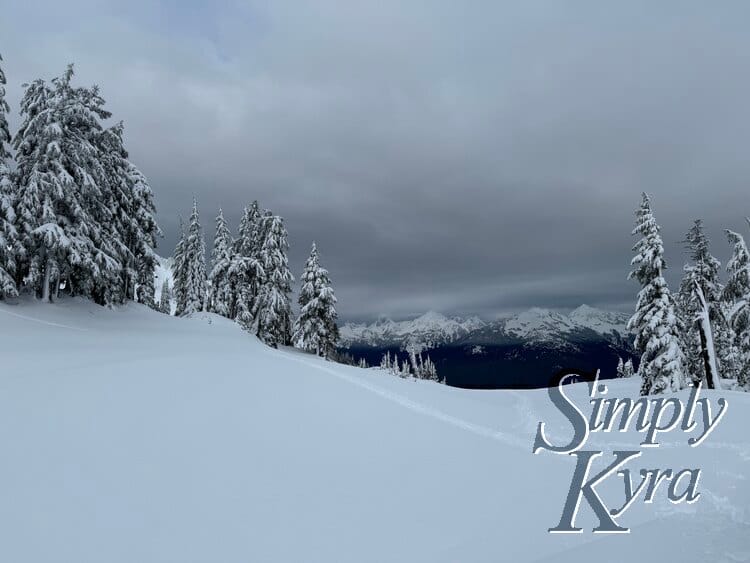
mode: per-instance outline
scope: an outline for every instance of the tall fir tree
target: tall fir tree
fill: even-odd
[[[207,294],[207,282],[205,252],[205,242],[203,232],[200,224],[197,203],[194,199],[192,212],[189,221],[187,234],[185,239],[184,250],[184,308],[180,311],[179,315],[188,315],[204,310]]]
[[[156,224],[152,192],[145,178],[128,159],[122,141],[122,123],[104,130],[100,121],[110,117],[97,87],[81,88],[72,86],[73,69],[71,64],[64,74],[48,83],[38,79],[27,86],[21,104],[22,125],[13,141],[17,156],[16,222],[19,238],[20,269],[17,278],[47,301],[64,285],[68,293],[87,296],[102,304],[109,305],[132,297],[153,307],[153,276],[156,257],[154,251],[159,230]]]
[[[187,279],[186,256],[185,250],[186,244],[186,236],[182,219],[180,217],[178,240],[173,254],[172,265],[173,291],[173,295],[176,302],[175,314],[178,316],[182,314],[186,306],[186,291]]]
[[[111,226],[121,244],[119,251],[123,265],[120,281],[125,298],[133,299],[155,309],[154,292],[154,276],[157,257],[154,251],[158,237],[161,233],[155,219],[156,212],[152,190],[145,176],[129,159],[123,141],[123,126],[121,122],[102,132],[99,144],[103,162],[107,172],[109,203],[111,214]]]
[[[169,280],[165,278],[162,284],[158,308],[159,311],[167,315],[171,315],[171,289],[169,284]]]
[[[212,268],[209,275],[210,295],[209,303],[211,311],[220,315],[231,318],[231,313],[235,291],[230,275],[234,252],[234,242],[229,228],[220,208],[216,221],[216,230],[212,252]]]
[[[300,280],[301,286],[298,300],[300,308],[300,312],[294,324],[293,339],[295,346],[329,359],[335,350],[339,335],[337,324],[336,299],[328,271],[320,266],[317,245],[313,242],[311,251]]]
[[[660,231],[652,213],[649,196],[643,192],[641,205],[636,213],[636,224],[632,234],[643,237],[633,247],[635,255],[631,262],[633,269],[629,275],[629,279],[635,279],[643,286],[639,293],[635,313],[629,321],[628,328],[635,333],[635,345],[641,356],[639,372],[642,378],[641,395],[656,394],[678,390],[684,386],[683,363],[684,359],[680,344],[681,324],[675,310],[675,303],[663,275],[666,265],[663,257],[664,251]]]
[[[69,291],[91,297],[106,303],[108,296],[95,294],[96,288],[106,286],[111,275],[120,270],[116,245],[105,226],[110,218],[106,204],[108,197],[101,182],[106,175],[101,163],[95,142],[102,129],[99,120],[109,116],[96,89],[74,88],[71,83],[73,69],[71,64],[63,75],[53,80],[50,86],[40,79],[27,86],[21,105],[23,121],[14,142],[17,153],[17,169],[18,187],[17,212],[21,241],[30,260],[25,280],[47,301],[63,279]]]
[[[700,320],[703,310],[704,300],[708,310],[711,330],[718,348],[726,348],[727,341],[720,336],[726,333],[721,297],[722,291],[719,275],[721,264],[710,252],[710,242],[704,231],[702,221],[696,219],[693,226],[686,235],[685,242],[690,261],[684,266],[684,272],[677,298],[684,328],[683,349],[685,355],[687,372],[695,385],[706,378],[705,356],[708,352],[706,339]]]
[[[0,64],[0,299],[6,296],[14,296],[18,294],[15,281],[16,269],[16,260],[19,250],[17,232],[14,224],[16,219],[14,208],[14,188],[10,165],[11,156],[7,146],[11,141],[11,137],[6,116],[10,109],[5,98],[5,91],[6,77]],[[2,55],[0,60],[2,64]]]
[[[257,200],[245,208],[241,219],[237,238],[234,243],[234,251],[229,272],[230,285],[233,289],[231,296],[229,316],[235,319],[246,329],[255,332],[255,326],[254,309],[263,273],[260,261],[260,252],[263,242],[262,238],[264,233],[262,217]]]
[[[258,259],[262,272],[258,293],[253,306],[253,325],[257,336],[266,343],[273,346],[290,344],[292,321],[290,300],[291,286],[294,279],[289,269],[287,254],[288,249],[287,234],[281,217],[273,215],[265,215],[262,219],[263,243],[260,250]]]
[[[746,388],[750,387],[750,254],[744,239],[741,234],[727,230],[728,241],[733,245],[732,256],[727,264],[728,277],[724,293],[724,298],[728,305],[729,318],[734,334],[734,355],[737,365],[737,379],[739,387]]]

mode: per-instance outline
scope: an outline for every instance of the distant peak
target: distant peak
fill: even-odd
[[[595,312],[602,312],[601,310],[594,307],[592,307],[586,304],[583,304],[578,307],[574,309],[571,313],[572,314],[590,313]]]
[[[416,318],[415,320],[431,320],[442,321],[448,319],[444,315],[435,311],[429,311]]]

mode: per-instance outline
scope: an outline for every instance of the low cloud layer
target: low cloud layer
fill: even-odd
[[[292,265],[297,275],[314,238],[335,281],[342,317],[360,320],[382,314],[398,317],[433,309],[448,313],[494,315],[531,306],[572,307],[581,304],[631,308],[637,287],[627,280],[633,213],[642,190],[650,192],[669,252],[672,284],[676,284],[683,258],[680,242],[694,217],[703,217],[710,229],[717,256],[725,262],[729,250],[721,230],[728,227],[746,232],[742,218],[750,213],[750,160],[746,156],[750,125],[748,6],[744,3],[636,2],[612,4],[550,2],[511,6],[495,2],[248,2],[44,2],[31,0],[3,10],[2,52],[11,105],[17,110],[22,82],[58,74],[73,60],[81,83],[98,83],[116,119],[124,119],[131,157],[152,181],[165,236],[159,251],[168,255],[174,246],[178,214],[188,215],[193,195],[198,198],[209,241],[219,205],[236,227],[242,206],[255,199],[285,217],[290,234]]]

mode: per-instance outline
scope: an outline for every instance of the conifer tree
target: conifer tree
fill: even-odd
[[[185,303],[180,315],[187,315],[204,310],[205,301],[207,296],[205,250],[205,242],[197,208],[197,202],[194,200],[184,247],[184,295]]]
[[[5,89],[6,79],[1,65],[0,67],[0,300],[5,296],[14,296],[18,293],[14,277],[16,273],[16,259],[18,251],[17,232],[15,227],[14,194],[13,181],[9,164],[11,156],[6,146],[11,140],[6,114],[10,111],[5,96]],[[0,64],[3,59],[0,55]]]
[[[51,86],[38,79],[28,87],[21,103],[23,122],[14,142],[17,153],[18,202],[17,209],[21,240],[30,261],[25,281],[37,289],[45,301],[50,300],[51,290],[56,291],[64,279],[69,292],[92,297],[104,304],[112,302],[111,278],[119,273],[122,266],[118,259],[117,244],[108,227],[111,217],[106,205],[109,195],[102,181],[106,176],[96,143],[102,129],[99,120],[110,116],[103,108],[104,102],[96,89],[74,88],[71,83],[73,69],[71,64],[63,75],[53,80]]]
[[[169,315],[171,314],[171,290],[168,279],[165,278],[162,284],[158,310],[163,313]]]
[[[316,245],[313,241],[311,252],[300,279],[301,285],[299,297],[300,313],[295,322],[293,339],[296,346],[324,357],[329,358],[335,350],[339,334],[338,328],[336,323],[337,313],[335,308],[336,300],[329,275],[327,270],[321,267]]]
[[[381,356],[380,368],[386,370],[390,370],[391,368],[391,364],[390,351],[387,351],[385,355],[384,353],[382,357]]]
[[[17,155],[16,223],[19,237],[19,278],[46,301],[55,296],[63,284],[68,293],[87,296],[106,306],[132,297],[153,307],[153,279],[155,238],[158,234],[151,190],[142,174],[128,160],[122,141],[122,123],[105,130],[99,121],[110,117],[97,87],[81,88],[72,86],[73,69],[71,64],[64,74],[48,83],[38,80],[27,86],[21,105],[22,124],[13,142]],[[140,288],[139,296],[134,294],[136,286]]]
[[[179,232],[178,241],[174,251],[172,263],[173,294],[176,304],[175,315],[179,316],[182,315],[186,307],[187,296],[186,292],[187,280],[186,254],[185,250],[186,246],[186,236],[182,219],[179,219]]]
[[[233,248],[234,242],[229,228],[220,209],[216,221],[216,230],[212,253],[212,268],[209,276],[210,292],[210,310],[220,315],[231,318],[231,310],[234,299],[234,289],[230,275],[234,254]]]
[[[616,377],[620,378],[624,377],[624,363],[622,357],[618,357],[618,362],[616,368]]]
[[[724,293],[725,299],[729,305],[729,318],[734,334],[734,340],[737,368],[737,380],[740,387],[747,388],[750,384],[750,254],[744,239],[739,233],[727,230],[727,234],[729,241],[733,246],[732,256],[727,265],[728,278]]]
[[[706,337],[701,320],[704,300],[708,309],[711,337],[720,333],[724,318],[721,299],[722,288],[719,280],[720,262],[710,254],[709,241],[704,232],[702,220],[696,220],[686,236],[685,242],[689,253],[690,261],[684,267],[684,273],[677,300],[685,329],[683,340],[685,357],[686,361],[685,365],[694,384],[706,378],[706,359],[708,354]]]
[[[237,238],[234,243],[234,251],[229,272],[230,283],[233,288],[228,316],[237,320],[241,326],[250,331],[256,333],[255,326],[254,309],[263,273],[260,261],[260,252],[263,239],[262,218],[259,207],[258,202],[254,201],[250,206],[245,208],[241,219]]]
[[[639,372],[642,378],[641,394],[645,395],[676,391],[683,387],[683,354],[680,346],[681,324],[676,314],[674,299],[669,290],[663,275],[666,265],[663,256],[663,243],[659,233],[660,229],[653,216],[649,196],[643,192],[641,205],[636,213],[636,225],[632,233],[642,237],[633,248],[635,255],[631,262],[633,269],[629,275],[629,279],[636,279],[641,285],[635,312],[628,324],[628,328],[635,333],[635,348],[642,353]]]
[[[290,302],[291,284],[294,279],[288,267],[287,250],[288,252],[287,233],[281,217],[273,215],[265,215],[262,220],[263,240],[258,259],[262,272],[260,284],[252,315],[257,337],[272,346],[290,344],[292,323]]]

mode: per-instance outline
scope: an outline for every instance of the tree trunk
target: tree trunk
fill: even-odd
[[[701,344],[701,355],[703,360],[706,377],[706,381],[708,389],[721,389],[721,384],[717,367],[713,338],[708,307],[703,292],[699,286],[696,286],[696,293],[701,304],[701,310],[698,315],[696,321],[698,322]]]
[[[50,286],[51,268],[49,259],[46,260],[45,267],[45,272],[42,290],[42,302],[50,302],[50,292],[49,288]]]

